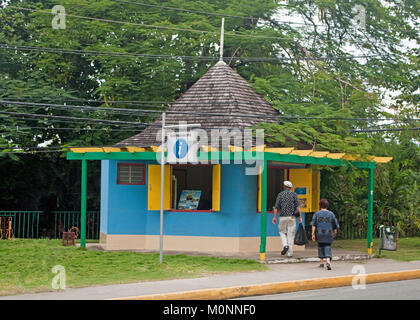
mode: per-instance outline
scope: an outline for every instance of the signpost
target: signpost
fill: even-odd
[[[196,136],[193,132],[187,133],[185,131],[176,135],[169,135],[168,140],[167,157],[168,163],[183,163],[196,162],[198,149],[197,147]],[[166,117],[166,113],[162,112],[161,147],[161,156],[160,160],[161,164],[161,179],[160,212],[160,248],[159,263],[163,263],[163,219],[164,197],[164,180],[165,150],[165,138],[166,136],[165,129],[174,128],[178,128],[179,132],[183,129],[194,127],[200,127],[200,124],[187,124],[171,125],[165,126]]]

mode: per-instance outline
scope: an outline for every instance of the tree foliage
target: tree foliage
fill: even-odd
[[[241,75],[283,115],[319,118],[315,119],[282,120],[277,124],[262,124],[268,141],[284,146],[294,146],[364,155],[392,156],[395,160],[376,169],[375,217],[397,223],[406,220],[404,229],[418,227],[419,177],[418,131],[413,130],[372,133],[355,133],[354,129],[377,128],[411,129],[419,124],[398,119],[419,117],[419,39],[419,2],[414,0],[396,1],[380,0],[324,0],[256,1],[248,0],[168,1],[73,0],[51,1],[10,0],[0,11],[0,44],[25,46],[28,50],[0,48],[0,99],[104,107],[160,110],[183,93],[217,61],[221,16],[225,17],[224,60]],[[9,151],[20,146],[26,152],[42,144],[50,147],[110,145],[135,134],[136,128],[68,120],[58,121],[51,118],[17,117],[1,114],[0,169],[7,182],[2,186],[0,204],[5,209],[12,200],[20,197],[21,206],[35,207],[40,205],[42,196],[51,195],[70,200],[78,193],[77,164],[66,161],[61,153],[23,154]],[[326,196],[334,200],[335,206],[356,215],[364,213],[366,193],[363,180],[365,173],[353,170],[348,172],[326,172]],[[149,122],[155,118],[149,113],[129,114],[69,109],[61,110],[2,103],[1,111],[136,122]],[[58,3],[64,7],[67,15],[65,29],[53,29],[51,8]],[[29,47],[120,53],[126,55],[76,54],[30,49]],[[360,120],[330,120],[326,118],[352,118]],[[258,59],[254,57],[274,58],[279,57],[277,61]],[[128,101],[149,101],[140,106]],[[389,118],[386,123],[368,119]],[[94,164],[92,170],[97,173],[100,168]],[[50,178],[42,176],[49,169]],[[31,171],[34,181],[27,180]],[[215,60],[197,58],[205,56]]]

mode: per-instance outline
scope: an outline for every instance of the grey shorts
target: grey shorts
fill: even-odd
[[[331,244],[326,244],[318,243],[318,257],[323,259],[324,258],[332,258],[332,251]]]

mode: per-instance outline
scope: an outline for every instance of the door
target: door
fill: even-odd
[[[160,210],[161,184],[161,165],[148,165],[148,210]],[[164,210],[170,209],[171,195],[171,165],[165,165],[164,168]]]

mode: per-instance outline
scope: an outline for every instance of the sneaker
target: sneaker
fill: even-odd
[[[331,270],[331,266],[328,262],[326,265],[328,270]]]
[[[287,252],[289,248],[289,246],[285,246],[281,252],[281,255],[285,255]]]
[[[324,264],[320,264],[319,266],[320,268],[324,268]]]

